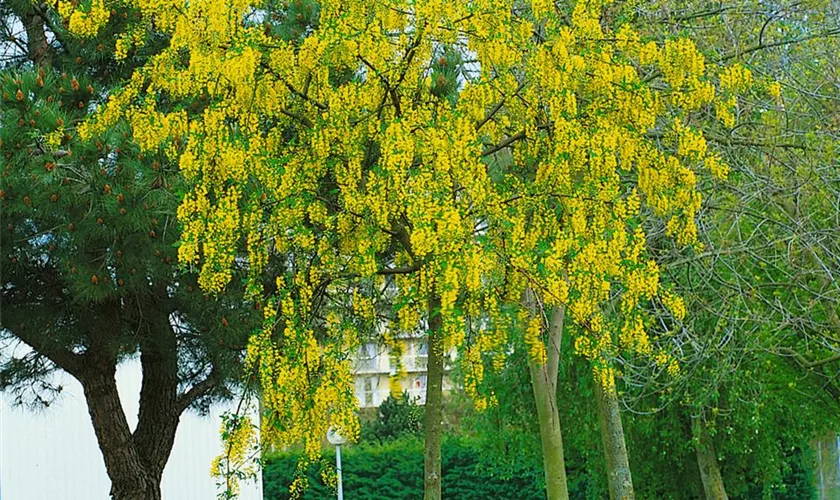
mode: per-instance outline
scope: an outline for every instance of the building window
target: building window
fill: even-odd
[[[377,369],[378,351],[376,343],[366,343],[361,345],[359,351],[356,364],[358,372],[375,372]]]
[[[425,342],[413,342],[408,344],[406,356],[406,368],[410,371],[426,371],[428,362],[428,344]]]
[[[427,382],[427,374],[419,374],[410,378],[411,384],[408,392],[410,397],[415,400],[422,405],[425,401],[425,398]]]
[[[426,371],[428,363],[428,342],[422,342],[417,345],[417,355],[415,359],[415,364],[418,370]],[[424,387],[425,385],[425,374],[424,376]]]
[[[368,407],[375,405],[375,396],[376,388],[378,380],[375,380],[375,377],[365,377],[363,383],[363,406]]]

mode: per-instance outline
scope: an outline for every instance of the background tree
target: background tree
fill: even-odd
[[[837,188],[835,146],[837,138],[821,126],[832,116],[837,88],[829,72],[816,68],[835,57],[839,34],[835,2],[774,3],[730,2],[712,8],[700,3],[667,8],[660,4],[638,11],[651,28],[672,32],[694,32],[699,46],[714,60],[740,61],[758,77],[776,80],[769,93],[746,93],[738,103],[739,126],[727,126],[724,120],[706,134],[715,143],[732,169],[729,181],[710,190],[702,213],[701,236],[706,248],[698,252],[680,251],[661,240],[653,244],[665,265],[667,279],[678,287],[690,313],[684,325],[661,325],[663,329],[673,328],[672,348],[679,350],[686,376],[678,389],[667,384],[663,401],[680,401],[679,421],[694,421],[696,453],[709,499],[743,491],[744,483],[726,472],[725,460],[740,463],[742,450],[769,446],[764,456],[783,457],[777,443],[804,442],[819,428],[783,423],[773,409],[780,399],[805,414],[822,415],[836,396],[836,372],[831,372],[838,346],[827,333],[836,330],[837,288],[833,276],[837,273],[835,209],[831,201]],[[761,464],[770,487],[786,460]],[[649,373],[641,377],[631,375],[631,387],[651,389]],[[828,392],[809,401],[801,399],[803,386],[809,387],[805,395],[821,386]],[[649,412],[651,401],[630,401],[628,405]],[[762,422],[759,437],[747,432],[755,422]],[[834,425],[828,418],[808,417],[827,426]],[[733,488],[724,487],[724,475],[733,481]],[[799,75],[810,76],[806,84]],[[726,457],[720,465],[715,457]]]

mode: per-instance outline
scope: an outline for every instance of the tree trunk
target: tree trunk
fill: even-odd
[[[148,333],[141,343],[141,362],[143,378],[140,393],[140,404],[137,427],[134,433],[134,441],[148,471],[159,482],[173,445],[180,415],[178,404],[178,371],[176,338],[169,322],[168,314],[164,311],[155,311]]]
[[[428,313],[429,330],[428,334],[429,342],[424,426],[425,438],[425,449],[424,496],[425,500],[441,500],[441,445],[442,423],[442,387],[444,371],[445,347],[442,335],[442,319],[440,315],[440,298],[434,294],[429,300]]]
[[[27,50],[29,59],[37,65],[42,65],[46,66],[50,64],[50,58],[49,45],[46,38],[43,20],[35,12],[30,12],[22,15],[22,20],[27,36]]]
[[[133,438],[120,402],[115,379],[115,363],[106,367],[88,371],[81,380],[89,412],[99,446],[102,452],[107,472],[112,484],[110,495],[113,500],[160,500],[160,478],[155,478],[148,474],[139,453],[134,445]]]
[[[609,491],[611,500],[634,500],[634,492],[621,419],[617,394],[615,389],[614,380],[609,380],[609,386],[605,388],[599,377],[594,377],[594,383],[598,406],[604,450],[607,466]]]
[[[563,443],[556,394],[560,349],[565,308],[554,308],[549,333],[549,341],[547,347],[547,361],[545,365],[540,365],[529,359],[529,368],[537,411],[543,455],[547,500],[569,500],[565,467]]]
[[[705,421],[702,417],[693,415],[691,418],[693,432],[695,440],[695,450],[706,500],[728,500],[728,496],[725,490],[717,459],[713,442],[706,425]]]
[[[117,359],[109,345],[101,343],[92,344],[78,378],[82,384],[90,416],[112,485],[110,495],[113,500],[161,500],[160,485],[164,468],[172,449],[181,411],[189,401],[179,401],[178,383],[177,344],[166,310],[149,303],[145,309],[147,321],[140,342],[140,359],[142,370],[142,382],[139,397],[140,404],[137,427],[132,434],[120,401],[115,378]],[[115,328],[119,328],[118,320],[111,318]]]

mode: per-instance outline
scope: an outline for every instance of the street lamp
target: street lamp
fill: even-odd
[[[341,459],[341,445],[345,443],[346,439],[333,428],[330,428],[327,433],[327,441],[336,447],[336,459],[337,481],[337,500],[343,500],[342,472]]]

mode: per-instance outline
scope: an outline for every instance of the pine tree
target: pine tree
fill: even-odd
[[[0,388],[12,393],[20,404],[48,404],[57,390],[44,382],[54,369],[66,371],[81,383],[115,499],[159,499],[161,475],[170,454],[180,415],[190,407],[205,409],[213,399],[231,396],[231,387],[240,380],[240,354],[260,312],[244,306],[234,284],[226,297],[209,299],[200,292],[195,276],[178,268],[176,243],[180,233],[174,214],[181,199],[181,178],[165,149],[183,146],[174,142],[151,152],[140,152],[125,125],[116,125],[95,141],[80,141],[75,128],[112,93],[114,83],[124,78],[167,43],[152,32],[136,40],[120,63],[113,56],[125,39],[117,36],[138,12],[128,8],[111,10],[108,24],[93,38],[80,38],[72,35],[56,12],[23,0],[4,3],[2,20],[10,36],[4,47],[18,47],[0,66],[0,195],[1,203],[0,268],[2,279],[0,337],[25,342],[32,350],[20,357],[4,358],[0,370]],[[118,364],[126,358],[139,355],[143,373],[138,426],[132,432],[120,404],[114,377]]]

